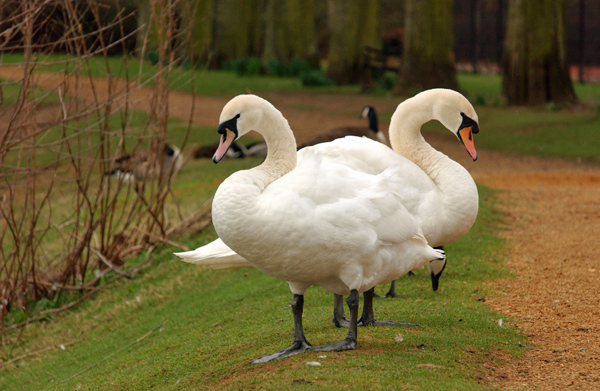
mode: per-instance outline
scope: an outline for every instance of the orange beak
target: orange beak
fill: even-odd
[[[468,126],[470,127],[465,127],[459,130],[458,135],[459,138],[465,147],[470,156],[472,157],[473,161],[477,160],[477,152],[474,145],[473,135],[473,131],[472,126]]]

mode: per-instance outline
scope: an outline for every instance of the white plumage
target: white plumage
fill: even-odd
[[[476,185],[466,169],[429,145],[420,134],[421,125],[431,120],[438,120],[461,139],[474,160],[476,156],[471,134],[477,132],[477,115],[471,104],[459,92],[443,89],[433,89],[421,93],[401,103],[392,117],[390,128],[390,139],[393,150],[382,144],[366,138],[347,137],[303,149],[298,152],[298,162],[302,161],[306,152],[318,151],[324,160],[348,166],[357,171],[377,175],[392,166],[398,166],[396,181],[399,185],[397,192],[403,205],[416,219],[430,245],[440,246],[449,244],[466,234],[475,221],[478,209],[478,195]],[[252,267],[250,263],[227,247],[221,240],[217,239],[213,243],[195,250],[177,254],[185,261],[213,268]],[[470,129],[470,133],[460,136],[458,132]]]
[[[413,252],[431,260],[440,256],[428,247],[414,218],[399,201],[403,183],[398,180],[400,167],[390,167],[377,176],[361,172],[344,165],[322,160],[321,154],[307,150],[296,168],[295,140],[285,118],[269,103],[255,96],[249,95],[236,97],[222,110],[221,123],[243,113],[237,121],[238,139],[245,130],[255,130],[275,144],[274,148],[267,144],[272,151],[263,165],[250,170],[235,173],[220,185],[213,202],[213,223],[222,241],[260,270],[275,277],[289,282],[293,293],[302,294],[310,285],[320,285],[335,293],[348,294],[354,289],[362,292],[383,281],[389,281],[392,275],[401,275],[425,263],[420,259],[414,259]],[[402,249],[410,253],[405,262],[395,262]]]
[[[222,139],[213,159],[216,163],[226,154],[228,145],[252,129],[261,133],[268,146],[267,159],[260,166],[233,174],[219,186],[213,202],[213,224],[222,241],[256,268],[272,276],[287,281],[294,296],[295,343],[290,349],[261,358],[255,362],[262,362],[305,351],[309,345],[304,337],[301,324],[302,296],[307,288],[313,285],[319,285],[336,294],[350,294],[349,303],[352,317],[348,337],[342,342],[313,348],[321,351],[351,349],[355,347],[358,300],[358,292],[370,291],[376,284],[390,281],[433,260],[444,260],[443,252],[435,250],[428,245],[416,220],[402,204],[400,193],[404,185],[400,175],[401,166],[392,166],[375,175],[358,171],[345,165],[323,159],[319,151],[305,150],[297,167],[296,145],[293,134],[283,115],[268,102],[254,95],[242,95],[231,100],[222,111],[219,128]],[[186,260],[188,254],[177,254]]]

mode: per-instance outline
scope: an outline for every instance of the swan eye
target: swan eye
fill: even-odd
[[[462,118],[462,122],[458,130],[459,131],[464,128],[469,127],[473,128],[472,129],[472,133],[476,134],[479,133],[479,127],[476,121],[475,121],[462,112],[460,113],[463,119]]]
[[[238,114],[236,116],[229,120],[223,122],[218,126],[218,130],[217,130],[219,134],[224,134],[227,129],[233,132],[237,136],[238,132],[237,127],[237,121],[240,117],[242,115]]]

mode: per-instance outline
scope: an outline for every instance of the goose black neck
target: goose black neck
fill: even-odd
[[[367,115],[369,123],[369,128],[375,133],[379,132],[378,125],[378,118],[375,109],[371,107],[369,107],[368,113]]]

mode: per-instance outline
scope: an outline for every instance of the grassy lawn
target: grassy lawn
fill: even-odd
[[[0,114],[2,114],[2,109],[7,106],[17,102],[21,89],[21,85],[16,82],[10,81],[0,78]],[[50,93],[38,88],[33,88],[32,95],[36,97],[36,104],[49,104],[59,102],[59,98],[57,94]]]
[[[153,388],[169,390],[192,389],[282,389],[312,385],[325,389],[397,389],[408,388],[440,390],[473,389],[493,389],[482,384],[483,365],[498,365],[505,357],[519,354],[525,347],[524,339],[518,336],[513,328],[498,325],[499,317],[477,299],[493,294],[485,283],[491,279],[509,276],[503,265],[503,243],[496,235],[501,217],[494,210],[494,192],[481,187],[482,203],[478,222],[468,235],[448,248],[449,266],[438,293],[431,292],[429,279],[424,272],[400,279],[398,288],[404,298],[376,300],[377,318],[412,322],[421,325],[413,328],[359,328],[359,348],[350,352],[321,354],[312,352],[262,365],[249,365],[250,359],[287,347],[292,338],[291,295],[286,284],[254,270],[208,271],[178,261],[171,253],[173,249],[165,248],[152,255],[151,267],[133,281],[121,280],[75,310],[61,315],[53,322],[30,325],[17,343],[5,347],[1,353],[4,360],[49,347],[59,347],[1,369],[0,390],[36,389],[72,389],[133,390]],[[332,295],[320,288],[312,288],[307,293],[304,319],[307,336],[312,343],[320,344],[342,339],[346,331],[331,326]],[[192,247],[213,239],[216,235],[210,230],[186,242]],[[225,170],[235,170],[236,161],[228,161]],[[308,366],[307,361],[318,361],[321,367]]]
[[[240,77],[232,71],[210,71],[199,65],[193,72],[189,67],[172,67],[171,80],[170,86],[172,90],[211,96],[236,94],[242,91],[256,93],[267,90],[290,91],[297,91],[305,89],[298,78],[263,76],[250,76]],[[108,57],[106,61],[103,57],[93,57],[83,60],[56,54],[41,54],[38,58],[37,70],[52,72],[71,72],[77,69],[85,75],[89,74],[94,77],[103,78],[108,76],[133,80],[146,83],[156,76],[159,67],[146,60],[142,61],[132,58],[120,56]],[[18,64],[23,62],[23,56],[19,54],[0,54],[0,64]],[[314,87],[310,89],[317,91],[345,91],[358,92],[358,86],[350,86],[348,87]]]

